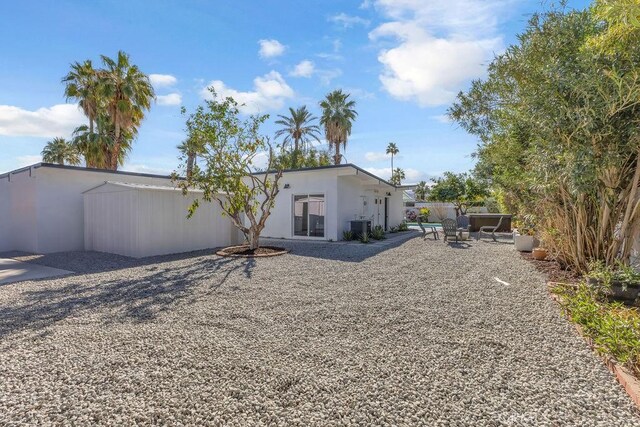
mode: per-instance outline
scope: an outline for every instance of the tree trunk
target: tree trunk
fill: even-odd
[[[192,175],[194,165],[195,161],[195,154],[193,153],[188,153],[187,166],[186,175],[187,179],[190,179]]]
[[[247,237],[250,250],[254,250],[258,248],[259,246],[259,241],[260,233],[256,231],[257,230],[253,227],[252,226],[249,230]]]
[[[394,156],[392,152],[391,154],[391,176],[393,177],[394,166],[393,163],[393,158]]]
[[[340,145],[338,142],[336,145],[335,143],[335,148],[334,163],[335,165],[339,165],[341,162]]]

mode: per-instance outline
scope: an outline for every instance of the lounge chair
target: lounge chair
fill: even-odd
[[[495,233],[501,226],[504,217],[501,216],[496,226],[481,226],[476,236],[476,240],[479,240],[480,238],[481,233],[490,234],[494,242],[498,242],[497,241]]]
[[[445,218],[442,222],[442,226],[444,233],[444,241],[447,242],[451,238],[455,238],[456,244],[459,238],[456,220],[449,218]]]
[[[418,222],[418,225],[422,231],[423,235],[423,239],[426,239],[427,234],[431,234],[434,236],[434,240],[438,240],[439,238],[437,230],[435,226],[431,225],[428,226],[429,229],[430,227],[430,231],[427,231],[425,227],[418,218],[417,224]]]

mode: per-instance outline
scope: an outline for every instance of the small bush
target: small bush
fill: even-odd
[[[399,232],[400,231],[408,231],[408,229],[409,229],[407,224],[406,221],[403,221],[402,223],[397,226]]]
[[[391,227],[389,231],[391,233],[397,233],[398,231],[398,227],[396,226],[392,227]]]
[[[429,217],[430,213],[430,209],[425,207],[420,209],[419,215],[421,222],[428,222]]]
[[[347,230],[343,231],[343,240],[348,241],[354,240],[355,236],[354,232],[350,230]]]
[[[601,299],[598,292],[585,284],[581,284],[576,290],[556,289],[555,292],[561,294],[564,298],[564,308],[571,320],[582,326],[584,333],[592,339],[597,352],[613,358],[618,362],[634,372],[636,376],[640,375],[640,314],[636,308],[626,307],[620,303],[609,303]]]
[[[373,228],[371,235],[372,238],[376,240],[381,240],[385,239],[385,233],[383,227],[379,225],[378,225]]]
[[[405,215],[408,221],[416,221],[418,216],[414,209],[408,209],[407,211],[406,209]]]
[[[607,266],[601,261],[597,261],[589,264],[589,271],[586,276],[600,281],[606,286],[610,286],[612,282],[616,282],[626,284],[633,284],[640,283],[640,274],[633,267],[626,265],[619,261],[613,266]]]
[[[360,237],[360,242],[365,244],[370,243],[369,234],[367,233],[363,233]]]

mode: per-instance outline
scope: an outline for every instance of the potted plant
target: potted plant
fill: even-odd
[[[514,242],[516,250],[523,252],[532,252],[536,245],[535,232],[534,228],[530,225],[525,223],[521,223],[514,232]]]
[[[607,266],[600,260],[590,264],[587,276],[587,283],[610,298],[628,303],[632,303],[637,299],[640,292],[640,274],[631,267],[618,261],[614,266]]]
[[[544,260],[547,258],[548,254],[548,250],[542,247],[537,247],[533,249],[532,254],[533,258],[537,260]]]

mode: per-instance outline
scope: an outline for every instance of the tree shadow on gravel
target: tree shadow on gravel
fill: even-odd
[[[91,315],[95,313],[103,320],[144,322],[152,320],[165,311],[173,309],[180,305],[194,302],[198,295],[216,293],[234,272],[241,272],[245,277],[250,278],[256,261],[249,259],[215,257],[195,260],[187,265],[174,266],[165,264],[151,267],[144,273],[135,271],[112,279],[100,276],[68,276],[65,280],[67,285],[23,292],[19,300],[0,305],[0,338],[22,329],[39,329],[48,327],[59,321],[86,314]]]
[[[289,255],[347,262],[361,262],[388,250],[398,247],[408,241],[423,236],[420,232],[412,231],[390,235],[387,239],[380,241],[373,240],[368,244],[357,242],[348,242],[340,241],[336,242],[299,240],[277,239],[266,238],[261,240],[262,244],[284,247],[290,251]],[[438,242],[430,240],[423,243],[427,244],[438,244]]]

